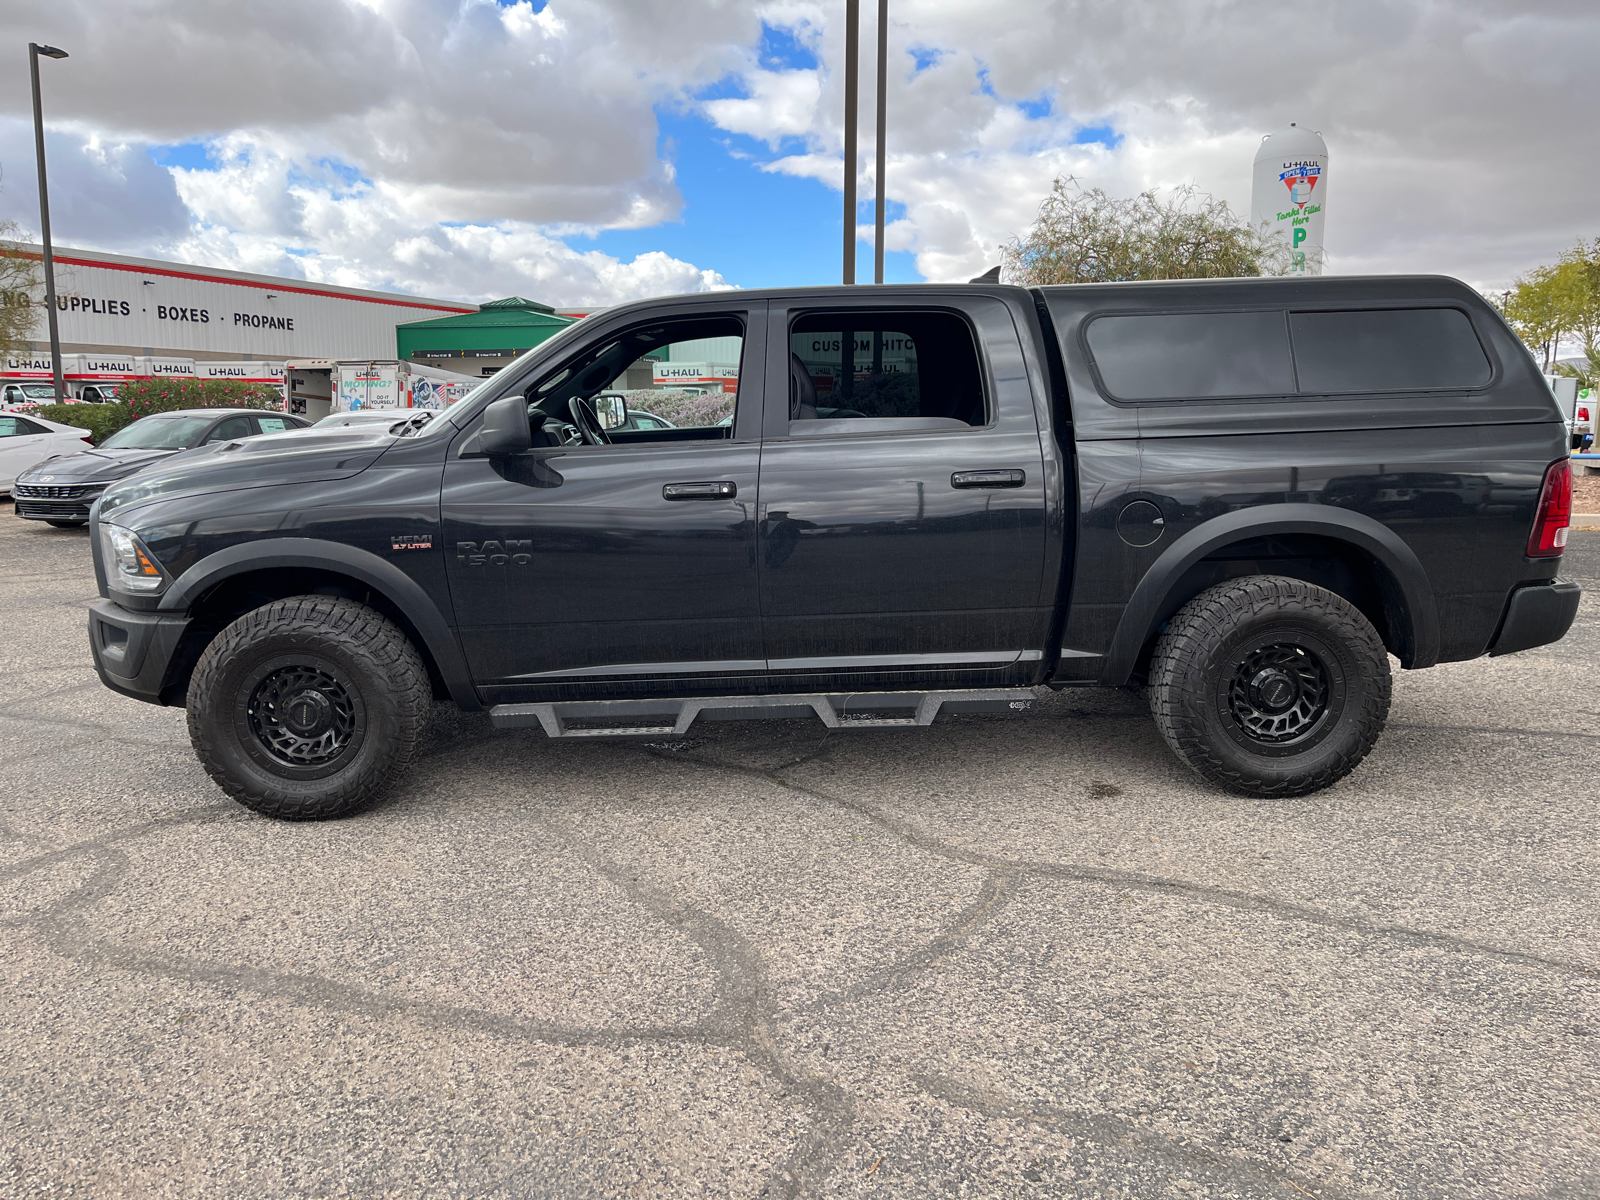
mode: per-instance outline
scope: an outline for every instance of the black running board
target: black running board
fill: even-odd
[[[495,728],[542,728],[550,738],[681,736],[699,719],[723,720],[819,718],[829,730],[930,727],[938,713],[1027,713],[1037,698],[1030,689],[986,689],[957,691],[817,694],[588,701],[494,705],[488,712]]]

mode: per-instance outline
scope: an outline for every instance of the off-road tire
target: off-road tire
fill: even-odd
[[[431,705],[430,677],[415,647],[395,624],[367,605],[340,597],[304,595],[278,601],[242,615],[218,634],[196,663],[187,695],[187,721],[193,748],[207,772],[222,790],[253,811],[283,820],[317,820],[349,815],[377,801],[414,759]],[[324,718],[328,727],[292,722],[295,703],[303,714]],[[301,753],[304,766],[290,760]]]
[[[1267,797],[1299,797],[1329,786],[1350,773],[1370,751],[1383,728],[1391,701],[1391,676],[1384,644],[1369,620],[1343,597],[1315,585],[1287,577],[1255,576],[1218,584],[1192,599],[1171,618],[1156,645],[1150,666],[1148,694],[1157,729],[1176,755],[1207,780],[1235,793]],[[1289,693],[1295,704],[1280,714],[1271,710]]]
[[[55,528],[80,528],[87,524],[87,520],[70,520],[48,519],[44,521],[48,525]]]

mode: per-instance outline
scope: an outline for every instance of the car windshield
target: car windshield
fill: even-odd
[[[187,449],[197,444],[213,420],[209,417],[162,417],[146,417],[128,425],[101,443],[101,448]]]
[[[23,385],[22,389],[25,396],[32,398],[50,399],[55,395],[52,385]]]

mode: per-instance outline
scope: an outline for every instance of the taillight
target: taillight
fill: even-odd
[[[1577,410],[1577,420],[1582,421],[1590,421],[1590,412],[1588,408],[1580,406]]]
[[[1545,474],[1534,525],[1527,546],[1527,556],[1532,557],[1556,557],[1562,554],[1567,542],[1572,500],[1572,478],[1570,460],[1563,459],[1549,465]]]

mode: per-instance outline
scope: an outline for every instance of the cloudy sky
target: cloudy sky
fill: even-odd
[[[38,228],[25,41],[57,43],[72,57],[43,64],[55,238],[61,244],[475,301],[515,293],[571,306],[713,287],[819,283],[837,280],[841,237],[843,0],[515,0],[0,0],[12,70],[0,72],[0,217]],[[1600,5],[1591,0],[1344,0],[1319,6],[1206,0],[890,0],[888,184],[890,281],[967,279],[999,261],[997,245],[1024,229],[1057,174],[1117,193],[1192,183],[1248,212],[1250,164],[1262,134],[1294,120],[1321,131],[1330,147],[1327,247],[1330,272],[1440,271],[1492,288],[1600,228],[1595,216]],[[874,2],[863,0],[862,196],[871,200]],[[862,278],[871,279],[871,206],[859,209]]]

